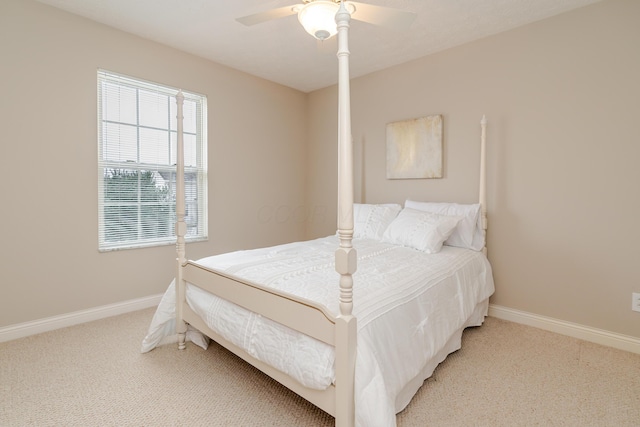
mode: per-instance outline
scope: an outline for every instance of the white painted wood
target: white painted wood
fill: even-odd
[[[121,302],[68,313],[27,322],[7,326],[0,328],[0,342],[5,342],[80,324],[115,316],[148,308],[157,307],[162,298],[162,294],[147,297],[125,301]]]
[[[216,270],[207,268],[189,261],[184,268],[184,280],[222,298],[284,325],[292,329],[303,333],[331,345],[336,345],[335,330],[336,316],[332,315],[325,307],[312,301],[308,300],[252,282],[238,278]]]
[[[184,349],[185,345],[187,325],[183,320],[183,307],[186,303],[185,298],[186,284],[183,278],[183,266],[186,261],[186,247],[185,243],[186,225],[184,220],[185,216],[185,194],[184,171],[184,153],[183,130],[183,110],[184,96],[181,90],[176,96],[177,110],[177,143],[176,186],[176,224],[175,228],[176,238],[176,250],[177,254],[176,265],[176,331],[178,335],[178,349]]]
[[[356,318],[351,315],[347,316],[340,315],[336,324],[335,367],[336,404],[335,421],[336,427],[351,427],[355,425],[355,370],[357,325]]]
[[[635,353],[640,355],[640,339],[630,336],[615,333],[608,331],[535,314],[493,304],[489,305],[489,316],[530,326],[560,334],[614,348]]]
[[[209,328],[201,318],[186,305],[184,312],[184,318],[189,324],[246,361],[272,378],[334,417],[336,410],[336,401],[337,397],[335,384],[330,386],[324,390],[318,390],[305,387],[288,375],[253,357],[244,350],[225,339]]]
[[[340,317],[335,329],[336,339],[335,353],[336,381],[336,403],[335,424],[339,427],[350,427],[355,425],[355,401],[354,390],[356,347],[356,318],[352,315],[353,303],[353,275],[357,268],[357,255],[352,243],[354,227],[353,208],[353,148],[351,130],[350,97],[349,45],[348,41],[350,14],[342,0],[336,16],[338,44],[338,163],[338,235],[340,242],[335,255],[336,270],[340,275]]]

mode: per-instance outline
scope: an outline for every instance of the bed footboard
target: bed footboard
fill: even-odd
[[[182,296],[175,307],[182,315],[181,322],[189,324],[266,374],[336,418],[336,425],[353,425],[348,422],[341,424],[341,419],[352,420],[354,414],[353,395],[354,371],[352,362],[355,358],[356,327],[355,318],[351,317],[335,316],[324,307],[318,304],[290,294],[265,287],[189,261],[183,267],[183,279],[178,284],[178,295]],[[249,354],[243,349],[230,342],[207,326],[205,322],[190,308],[185,299],[187,282],[235,304],[330,345],[336,349],[336,378],[334,383],[325,390],[316,390],[304,386],[292,378]]]
[[[229,275],[223,272],[208,268],[190,261],[184,265],[183,281],[194,285],[237,305],[333,346],[336,344],[334,329],[338,318],[317,303],[297,297],[293,295]]]

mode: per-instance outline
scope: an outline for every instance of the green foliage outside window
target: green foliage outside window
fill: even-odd
[[[107,169],[104,175],[104,223],[105,242],[120,242],[136,238],[140,240],[168,237],[173,236],[173,224],[175,213],[174,202],[169,186],[157,182],[158,173],[151,171],[146,171],[115,169]]]

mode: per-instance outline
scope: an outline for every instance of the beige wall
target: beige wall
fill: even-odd
[[[489,121],[489,255],[494,267],[497,288],[495,304],[640,338],[640,314],[630,311],[630,292],[640,292],[640,278],[635,269],[640,229],[633,225],[640,209],[639,169],[640,149],[635,123],[640,115],[640,29],[636,24],[640,2],[611,0],[459,47],[352,81],[353,131],[356,159],[356,198],[363,202],[401,202],[408,197],[421,200],[474,202],[477,197],[479,118],[485,113]],[[336,145],[336,87],[307,95],[53,9],[30,0],[3,0],[0,4],[0,119],[3,133],[0,143],[3,243],[0,247],[0,327],[160,293],[173,275],[173,246],[106,253],[97,253],[96,70],[102,68],[206,94],[209,102],[210,242],[187,245],[190,257],[325,235],[335,231]],[[445,178],[438,180],[385,180],[385,126],[388,122],[436,113],[445,115]]]
[[[1,204],[2,244],[0,248],[0,327],[161,293],[173,276],[174,246],[103,253],[97,251],[97,211],[96,70],[101,68],[200,93],[208,96],[209,154],[209,242],[188,245],[187,254],[193,258],[234,249],[261,246],[302,239],[304,232],[304,216],[291,214],[304,203],[307,95],[65,13],[30,0],[1,0],[0,5],[0,90]]]
[[[491,303],[507,307],[640,338],[640,313],[631,312],[631,292],[640,292],[638,267],[640,234],[637,219],[640,214],[640,143],[638,121],[640,114],[640,1],[607,1],[459,47],[352,81],[352,127],[356,153],[357,198],[365,202],[402,202],[407,198],[434,201],[475,202],[478,193],[479,119],[486,113],[488,121],[488,195],[489,223],[488,248],[498,289]],[[437,180],[387,180],[385,176],[385,123],[436,113],[444,114],[445,178]],[[310,114],[310,155],[314,156],[308,198],[334,212],[335,206],[335,152],[333,144],[334,115]],[[335,87],[310,94],[309,112],[330,111],[336,97]],[[335,230],[334,218],[310,223],[307,232],[309,238]]]

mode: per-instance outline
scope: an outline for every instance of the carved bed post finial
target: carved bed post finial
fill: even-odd
[[[183,110],[184,96],[181,90],[176,96],[177,112],[177,130],[176,185],[176,223],[175,227],[176,239],[176,249],[177,255],[175,287],[176,291],[176,331],[178,335],[178,349],[185,349],[186,331],[187,327],[183,319],[183,302],[185,298],[185,286],[182,268],[186,261],[185,234],[186,236],[185,209],[184,157],[183,126]]]
[[[352,276],[356,269],[356,262],[357,258],[355,250],[352,246],[352,241],[354,224],[353,215],[353,152],[351,130],[348,33],[350,14],[342,1],[336,16],[338,35],[338,50],[337,54],[339,67],[338,86],[338,213],[338,234],[340,241],[340,246],[336,252],[336,271],[341,274],[340,283],[340,307],[342,315],[348,316],[352,315],[352,287],[353,283]]]

